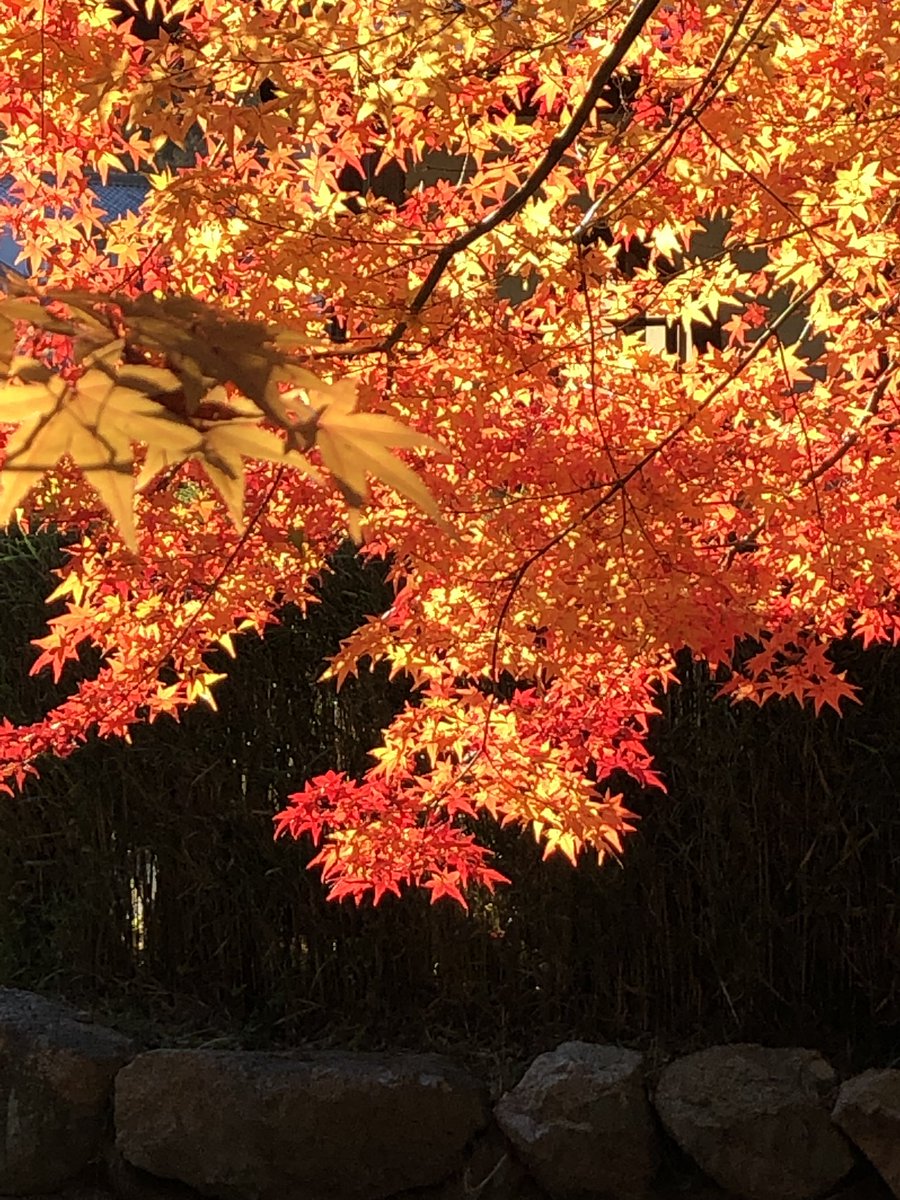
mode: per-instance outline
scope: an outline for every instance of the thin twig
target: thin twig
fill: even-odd
[[[805,486],[811,485],[841,460],[844,456],[858,441],[867,424],[877,415],[882,400],[892,379],[900,366],[900,358],[895,357],[887,365],[876,382],[871,395],[854,428],[847,433],[835,449],[814,468],[810,469],[800,482]]]
[[[640,0],[611,51],[592,79],[590,86],[566,128],[552,140],[544,156],[526,180],[501,204],[475,225],[449,242],[438,254],[428,274],[408,307],[407,314],[378,346],[362,352],[371,353],[373,349],[384,352],[390,351],[404,336],[411,322],[425,307],[452,259],[479,239],[516,214],[537,192],[581,133],[616,70],[656,8],[659,0]]]
[[[502,631],[511,606],[525,576],[532,567],[571,534],[583,526],[616,496],[653,461],[688,430],[709,406],[745,369],[761,352],[768,342],[798,310],[802,308],[833,274],[833,268],[828,268],[818,280],[797,297],[776,319],[771,322],[728,374],[708,392],[690,415],[686,417],[672,430],[652,446],[626,471],[606,486],[600,496],[582,513],[573,519],[521,563],[511,577],[508,590],[500,609],[495,628],[491,658],[491,677],[496,677]]]

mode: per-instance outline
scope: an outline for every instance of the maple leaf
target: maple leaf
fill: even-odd
[[[276,434],[262,428],[252,421],[233,420],[218,422],[204,434],[200,447],[193,453],[202,464],[204,470],[225,501],[234,522],[239,529],[243,528],[244,459],[249,458],[291,467],[322,483],[322,477],[312,464],[302,455],[288,449],[286,442]],[[157,466],[155,462],[149,465],[154,474]],[[148,469],[145,463],[144,478]]]
[[[179,376],[187,398],[189,414],[195,411],[213,383],[230,383],[263,414],[285,429],[294,426],[281,399],[279,383],[287,382],[324,389],[325,385],[313,374],[291,360],[284,347],[292,344],[288,335],[261,323],[234,319],[190,297],[157,298],[143,295],[133,302],[119,301],[129,340],[138,346],[164,354],[169,365]],[[306,406],[301,405],[300,418],[311,415]]]
[[[443,453],[444,447],[432,437],[405,426],[387,415],[356,411],[358,400],[358,383],[351,379],[345,379],[334,385],[326,399],[317,408],[318,416],[315,426],[315,441],[324,462],[335,479],[351,511],[351,527],[359,537],[358,511],[370,496],[366,475],[371,475],[409,500],[437,522],[444,525],[438,506],[428,489],[415,472],[388,450],[392,448],[427,448]]]
[[[136,550],[137,542],[133,514],[133,456],[130,436],[115,420],[107,420],[102,404],[96,401],[94,377],[99,372],[86,376],[84,391],[53,378],[40,382],[18,383],[13,379],[0,386],[0,421],[18,425],[6,444],[0,492],[0,525],[8,524],[20,503],[37,481],[63,458],[68,457],[78,465],[116,521],[129,547]],[[113,386],[105,374],[102,378],[104,395]]]
[[[468,904],[462,892],[460,885],[460,876],[458,871],[445,871],[440,873],[436,873],[424,881],[422,886],[430,892],[432,905],[442,898],[446,897],[458,903],[464,910],[468,911]]]

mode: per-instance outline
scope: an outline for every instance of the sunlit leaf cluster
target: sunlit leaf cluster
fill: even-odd
[[[35,667],[61,673],[85,642],[99,650],[100,669],[39,723],[0,726],[0,772],[11,788],[39,769],[41,754],[70,754],[91,729],[112,736],[216,694],[209,652],[261,631],[286,600],[303,604],[350,522],[366,553],[387,557],[396,599],[352,634],[325,671],[338,682],[381,661],[415,686],[361,780],[330,773],[298,786],[277,821],[280,831],[311,836],[333,895],[377,898],[411,883],[464,902],[468,887],[500,882],[478,834],[482,817],[531,828],[548,853],[619,855],[632,825],[623,786],[663,787],[647,748],[647,727],[683,649],[708,662],[734,701],[790,700],[839,710],[857,691],[833,664],[833,641],[852,633],[868,644],[900,639],[900,409],[896,393],[900,350],[900,10],[882,0],[573,0],[544,5],[527,0],[160,0],[139,7],[89,0],[19,0],[0,9],[0,140],[9,184],[0,208],[32,279],[0,300],[1,418],[5,431],[0,517],[54,522],[76,531]],[[139,212],[116,217],[102,211],[101,182],[122,169],[146,175],[149,193]]]

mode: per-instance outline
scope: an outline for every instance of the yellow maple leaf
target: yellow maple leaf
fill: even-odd
[[[18,424],[8,441],[0,485],[0,525],[8,524],[17,506],[36,482],[67,455],[81,470],[115,520],[129,549],[137,549],[132,502],[133,492],[131,439],[116,421],[103,420],[103,412],[94,395],[77,393],[61,379],[51,378],[41,382],[23,383],[8,381],[0,390],[0,421]],[[106,378],[107,389],[113,386]]]
[[[405,448],[427,448],[445,453],[443,445],[428,435],[404,425],[386,415],[355,411],[358,401],[356,380],[346,379],[332,385],[325,403],[318,408],[315,443],[319,448],[323,461],[337,482],[351,510],[351,532],[358,541],[358,510],[370,497],[367,476],[372,476],[403,496],[440,524],[445,524],[432,494],[416,473],[389,450]]]
[[[289,450],[285,442],[276,434],[262,428],[254,422],[242,419],[218,423],[206,433],[196,455],[208,477],[222,497],[237,528],[243,528],[244,473],[243,458],[267,461],[299,469],[322,484],[322,477],[313,465],[299,453]]]

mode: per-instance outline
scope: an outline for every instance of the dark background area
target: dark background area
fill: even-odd
[[[729,1040],[808,1045],[824,1051],[840,1070],[900,1063],[900,651],[843,646],[841,665],[863,689],[864,704],[817,718],[793,704],[735,708],[715,699],[715,686],[701,666],[683,661],[683,684],[665,697],[651,736],[670,793],[626,793],[642,820],[620,863],[543,863],[531,835],[482,827],[513,886],[474,898],[471,913],[416,895],[361,908],[327,902],[317,873],[306,870],[310,847],[272,839],[272,815],[305,778],[331,768],[358,771],[405,691],[376,671],[336,692],[316,683],[324,658],[364,615],[388,603],[379,571],[342,552],[307,620],[290,611],[265,639],[245,639],[218,693],[219,714],[200,709],[136,732],[133,746],[92,741],[68,761],[47,761],[25,795],[0,801],[0,983],[64,996],[153,1044],[404,1046],[446,1049],[507,1063],[551,1047],[564,1037],[622,1041],[660,1055]],[[52,537],[19,534],[0,542],[0,710],[14,720],[36,719],[58,695],[48,677],[27,678],[60,550]]]

